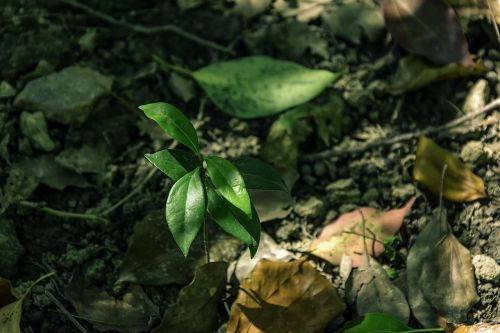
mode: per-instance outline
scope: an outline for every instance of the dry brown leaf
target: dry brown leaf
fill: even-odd
[[[452,233],[444,213],[435,217],[424,227],[410,251],[407,260],[407,271],[408,299],[414,316],[426,327],[434,327],[438,325],[442,317],[451,322],[461,321],[470,309],[479,299],[476,290],[474,272],[469,251],[463,247]]]
[[[472,326],[463,325],[459,326],[453,333],[495,333],[500,332],[500,324],[496,324],[492,325],[484,323],[478,323],[480,324],[470,325]]]
[[[153,304],[140,286],[131,286],[127,292],[119,299],[111,296],[104,291],[92,285],[80,275],[80,272],[76,271],[73,275],[70,283],[65,292],[65,296],[74,306],[78,314],[93,323],[98,330],[110,330],[128,333],[135,333],[147,330],[152,319],[158,317],[158,308]]]
[[[22,310],[22,299],[15,292],[9,280],[0,277],[0,333],[16,333],[20,332],[20,322]]]
[[[496,0],[448,0],[448,2],[454,9],[458,15],[462,19],[475,18],[479,18],[486,17],[490,19],[492,16],[496,23],[500,25],[500,1]]]
[[[346,307],[341,301],[333,285],[309,264],[302,260],[297,260],[286,263],[263,260],[255,268],[250,278],[241,285],[237,298],[231,308],[231,317],[227,329],[227,333],[258,333],[262,332],[285,333],[295,332],[306,333],[323,332],[330,321],[340,315]]]
[[[153,330],[151,333],[172,333],[181,332],[199,333],[212,332],[216,328],[217,320],[217,306],[225,291],[226,275],[228,264],[223,262],[211,262],[196,269],[195,276],[191,284],[181,290],[178,301],[166,310],[160,326]]]
[[[413,172],[413,178],[433,193],[439,195],[441,187],[442,170],[446,164],[447,166],[444,179],[443,190],[443,197],[449,200],[459,202],[466,202],[487,197],[483,181],[448,151],[440,147],[429,138],[422,136],[419,140]]]
[[[348,293],[352,298],[356,300],[356,306],[359,316],[372,312],[390,313],[395,318],[405,323],[408,323],[410,312],[409,307],[403,292],[392,283],[383,267],[377,261],[371,257],[367,260],[365,256],[362,261],[359,269],[354,272],[352,276],[352,280],[348,280]]]
[[[373,208],[367,207],[360,208],[348,213],[342,215],[323,229],[318,239],[313,241],[310,246],[311,254],[321,258],[335,265],[339,265],[343,254],[347,255],[352,257],[352,267],[358,267],[363,257],[363,215],[366,220],[365,223],[368,237],[371,239],[370,231],[374,233],[376,237],[376,242],[370,241],[369,250],[369,255],[377,256],[383,253],[384,247],[381,241],[387,237],[396,234],[400,227],[406,214],[409,212],[415,200],[413,196],[403,208],[382,212]]]

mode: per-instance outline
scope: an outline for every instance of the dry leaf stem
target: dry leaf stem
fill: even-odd
[[[359,153],[378,147],[391,145],[397,143],[411,140],[423,136],[427,136],[435,134],[442,136],[450,135],[451,133],[447,131],[490,111],[500,107],[500,98],[497,98],[479,110],[462,116],[440,126],[430,126],[425,129],[394,136],[390,138],[371,141],[354,147],[346,148],[340,145],[331,149],[316,153],[310,154],[306,154],[301,157],[302,161],[312,162],[336,156],[340,156]]]
[[[126,22],[126,21],[116,19],[111,16],[96,10],[86,5],[74,0],[60,0],[61,2],[73,7],[84,11],[93,16],[111,24],[124,27],[137,33],[152,35],[151,34],[166,32],[170,32],[183,37],[197,44],[228,54],[236,54],[233,50],[211,41],[205,39],[192,33],[186,31],[179,27],[172,24],[157,26],[147,27]]]

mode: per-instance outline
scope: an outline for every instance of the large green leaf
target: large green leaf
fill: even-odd
[[[200,163],[198,158],[192,153],[190,151],[178,149],[166,149],[150,154],[145,154],[145,157],[157,168],[164,173],[170,178],[175,181],[179,180],[183,176],[187,173],[195,169]]]
[[[147,117],[155,121],[169,136],[190,148],[192,150],[198,155],[200,154],[199,145],[197,134],[195,129],[187,117],[182,112],[172,105],[162,102],[158,102],[140,106],[139,109],[141,109]]]
[[[262,56],[251,56],[235,60],[212,64],[193,73],[193,77],[202,87],[213,102],[224,112],[236,117],[245,118],[254,118],[272,115],[294,106],[307,102],[319,94],[340,75],[324,70],[312,70],[295,63]]]
[[[364,315],[362,322],[344,331],[346,333],[378,333],[382,332],[386,333],[397,332],[411,332],[412,328],[386,314],[382,313],[368,313]]]
[[[243,178],[246,185],[247,190],[277,191],[289,192],[289,190],[284,181],[274,167],[258,159],[250,157],[241,157],[233,161],[234,165],[236,166]]]
[[[205,158],[208,174],[214,185],[221,195],[232,204],[243,211],[249,218],[252,218],[252,213],[250,197],[249,197],[243,177],[235,166],[229,161],[219,157],[214,156],[210,156]]]
[[[254,256],[258,247],[260,239],[260,221],[254,207],[252,205],[252,210],[253,214],[251,219],[242,211],[223,198],[223,196],[210,186],[207,191],[208,202],[207,207],[209,213],[215,222],[226,232],[239,239],[249,247],[252,257]]]
[[[166,219],[169,227],[177,244],[185,256],[187,256],[191,243],[193,242],[203,223],[205,211],[205,193],[200,174],[200,168],[198,167],[178,180],[173,186],[168,197],[166,205]]]

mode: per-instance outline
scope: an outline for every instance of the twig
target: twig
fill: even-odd
[[[71,321],[75,326],[81,333],[88,333],[88,332],[74,317],[63,305],[50,291],[46,290],[45,293],[52,301],[61,312],[67,317],[69,321]]]
[[[126,22],[126,21],[116,19],[109,15],[94,9],[88,6],[73,0],[60,0],[61,2],[73,7],[84,11],[108,23],[124,27],[138,33],[150,35],[165,32],[171,32],[183,37],[193,42],[206,47],[214,49],[218,51],[230,54],[236,54],[233,50],[211,41],[205,39],[192,33],[188,32],[177,26],[171,24],[147,27]]]
[[[106,219],[98,215],[92,214],[80,213],[68,212],[48,207],[47,207],[45,203],[26,201],[22,201],[17,204],[25,207],[37,209],[48,214],[59,217],[65,219],[71,219],[94,220],[98,220],[104,222],[108,222]]]
[[[500,98],[497,98],[479,110],[465,115],[440,126],[431,126],[419,131],[406,133],[405,134],[397,135],[391,138],[372,141],[352,148],[335,147],[331,149],[317,153],[303,155],[300,160],[311,162],[325,159],[336,156],[340,156],[358,153],[366,151],[376,147],[391,145],[397,143],[411,140],[419,137],[423,135],[431,135],[439,133],[441,135],[445,135],[445,132],[479,116],[500,107]]]

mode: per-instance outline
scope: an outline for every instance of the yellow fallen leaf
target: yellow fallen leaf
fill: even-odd
[[[422,136],[419,141],[413,172],[413,178],[436,195],[440,195],[442,173],[444,166],[447,165],[444,179],[443,190],[443,195],[446,199],[457,202],[468,202],[487,197],[482,179],[476,175],[461,162],[450,152],[440,147],[429,138]]]
[[[491,324],[482,323],[478,323],[480,324],[470,325],[472,326],[463,325],[459,326],[453,333],[491,333],[500,332],[500,324],[490,325]]]
[[[282,333],[296,332],[307,333],[315,333],[324,332],[329,322],[341,314],[345,308],[332,284],[309,264],[301,259],[289,262],[274,262],[266,260],[261,260],[254,269],[251,276],[242,283],[237,298],[231,308],[231,317],[227,329],[227,333],[261,333],[265,332]]]

